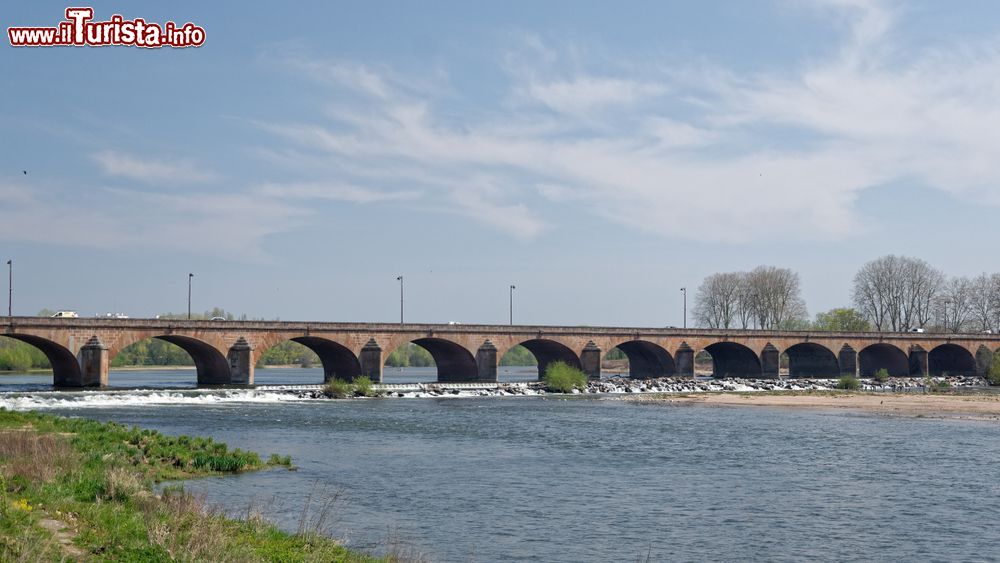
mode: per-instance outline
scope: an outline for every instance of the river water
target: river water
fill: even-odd
[[[212,502],[238,512],[253,503],[286,529],[296,530],[307,501],[313,506],[335,496],[330,532],[358,548],[379,550],[393,537],[435,561],[651,561],[760,559],[773,560],[996,560],[1000,541],[1000,427],[993,423],[914,418],[892,418],[834,411],[633,404],[615,397],[440,398],[329,401],[295,400],[265,392],[185,392],[40,393],[31,399],[15,398],[29,387],[48,383],[38,376],[1,377],[0,404],[141,425],[173,434],[208,435],[236,447],[291,455],[298,471],[277,470],[188,482],[186,488],[204,492]],[[173,385],[193,379],[193,371],[112,373],[112,381],[124,387]],[[319,370],[259,370],[258,381],[272,383],[317,383]],[[403,372],[397,378],[426,377],[422,373]],[[530,372],[506,374],[511,379],[532,377]]]

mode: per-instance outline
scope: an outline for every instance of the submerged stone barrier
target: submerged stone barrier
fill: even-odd
[[[641,380],[619,377],[589,382],[585,390],[573,390],[572,395],[608,394],[747,392],[786,392],[830,391],[838,389],[838,380],[825,378],[765,379],[726,378],[722,379],[696,379],[673,377]],[[502,383],[426,383],[373,385],[373,389],[379,396],[405,398],[438,397],[485,397],[561,395],[547,391],[542,381]],[[873,392],[914,392],[918,393],[951,389],[981,389],[989,386],[984,377],[953,376],[924,378],[896,377],[883,382],[872,379],[861,379],[858,390]],[[286,388],[282,390],[304,398],[327,398],[322,386],[310,386],[306,388]]]

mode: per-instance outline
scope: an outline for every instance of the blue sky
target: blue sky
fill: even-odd
[[[694,290],[705,275],[769,264],[799,271],[810,314],[849,303],[852,274],[866,261],[890,252],[920,257],[954,275],[1000,270],[994,258],[1000,183],[1000,20],[995,2],[899,2],[868,0],[774,0],[753,2],[299,2],[278,9],[232,2],[93,3],[97,20],[119,13],[127,18],[196,23],[206,29],[207,42],[198,49],[0,48],[0,255],[15,262],[15,314],[31,314],[44,307],[147,316],[186,308],[187,272],[194,272],[194,309],[219,307],[254,317],[319,320],[388,321],[399,319],[397,274],[405,276],[408,321],[506,322],[508,285],[516,283],[515,320],[524,324],[681,325],[681,285]],[[56,25],[67,4],[22,1],[0,8],[3,26]]]

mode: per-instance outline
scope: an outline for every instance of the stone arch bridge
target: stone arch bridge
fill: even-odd
[[[616,347],[628,357],[631,377],[694,376],[694,355],[703,350],[711,354],[715,377],[777,378],[780,355],[787,353],[790,377],[836,377],[842,374],[871,375],[884,368],[893,376],[954,375],[981,375],[987,371],[1000,344],[1000,334],[873,333],[651,328],[523,326],[251,321],[198,321],[135,319],[13,317],[0,320],[0,334],[38,347],[51,361],[56,387],[106,386],[110,361],[126,346],[152,337],[176,344],[190,354],[196,366],[199,385],[253,384],[255,359],[271,347],[291,339],[314,350],[322,361],[325,379],[351,379],[364,374],[379,383],[387,354],[408,341],[423,347],[434,357],[440,382],[496,382],[498,361],[510,348],[520,344],[534,354],[541,375],[550,362],[563,361],[584,370],[591,379],[600,377],[602,355]]]

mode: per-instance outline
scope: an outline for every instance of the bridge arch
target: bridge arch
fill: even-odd
[[[434,337],[424,337],[407,341],[423,348],[431,355],[437,368],[437,382],[452,382],[475,381],[478,377],[478,368],[475,357],[463,346],[450,340]],[[387,350],[383,355],[382,360],[383,364],[392,350]]]
[[[810,342],[803,342],[788,347],[784,352],[788,358],[789,377],[805,377],[828,378],[838,377],[840,373],[840,368],[837,356],[829,349],[822,345]]]
[[[26,343],[40,350],[49,361],[53,372],[53,385],[57,387],[72,386],[82,378],[81,368],[77,357],[68,349],[62,345],[42,337],[27,334],[5,333],[4,336]]]
[[[652,342],[640,340],[629,340],[613,346],[624,353],[629,363],[629,377],[635,379],[645,379],[672,376],[676,374],[676,366],[673,358],[667,350]]]
[[[750,347],[730,341],[712,343],[703,348],[712,357],[713,371],[713,377],[719,378],[726,377],[760,378],[762,374],[760,358]]]
[[[138,337],[129,342],[122,342],[117,346],[112,348],[109,353],[109,361],[112,361],[129,346],[150,338],[167,342],[176,345],[187,353],[191,358],[195,366],[197,374],[197,384],[202,385],[217,385],[228,384],[232,381],[230,365],[228,359],[214,345],[193,337],[174,334],[161,334]]]
[[[930,375],[937,376],[946,374],[953,375],[974,376],[977,372],[977,364],[975,356],[968,350],[962,346],[950,343],[946,343],[933,348],[928,354],[928,371]]]
[[[255,349],[255,358],[262,358],[273,347],[287,341],[295,342],[308,348],[318,356],[323,367],[324,377],[324,382],[336,379],[351,381],[362,374],[362,369],[358,356],[346,346],[331,339],[312,336],[297,336],[278,342],[273,342],[265,348]]]
[[[909,376],[909,359],[906,353],[895,345],[884,343],[875,343],[864,348],[858,353],[859,373],[861,377],[872,377],[879,369],[886,369],[890,376],[902,377]]]
[[[535,338],[515,343],[525,348],[534,356],[537,362],[538,380],[542,379],[549,364],[554,362],[561,361],[577,369],[583,369],[579,355],[566,345],[554,340],[543,338]],[[504,349],[503,354],[497,354],[501,358],[508,351]]]
[[[197,380],[199,385],[210,385],[227,384],[231,382],[231,373],[228,360],[220,351],[210,344],[201,340],[189,336],[173,335],[160,335],[155,338],[177,345],[190,355],[195,364],[197,373]]]

